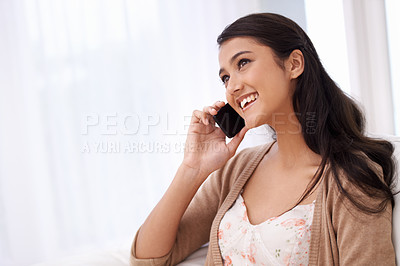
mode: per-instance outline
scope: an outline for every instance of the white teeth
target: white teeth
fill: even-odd
[[[248,97],[243,99],[240,104],[242,109],[243,109],[246,103],[253,101],[258,98],[258,94],[253,94],[249,96]]]
[[[241,103],[241,107],[242,109],[247,102],[247,99],[243,99]]]

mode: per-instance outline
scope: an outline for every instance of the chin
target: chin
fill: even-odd
[[[252,120],[254,121],[250,120],[249,122],[249,120],[245,120],[245,124],[248,129],[250,129],[258,127],[264,124],[265,123],[260,123],[256,121]]]
[[[268,122],[265,118],[267,118],[259,115],[255,117],[253,116],[243,118],[245,119],[245,123],[246,127],[250,129],[251,128],[255,128],[269,123]]]

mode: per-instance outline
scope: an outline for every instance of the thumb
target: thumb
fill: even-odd
[[[237,149],[239,145],[242,141],[246,133],[249,129],[245,126],[238,134],[233,137],[231,141],[227,144],[227,147],[229,151],[229,156],[232,157],[233,157],[236,152]]]

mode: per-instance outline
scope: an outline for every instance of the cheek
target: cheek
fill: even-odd
[[[227,102],[232,106],[233,104],[234,99],[232,95],[227,92],[225,94]]]
[[[226,92],[226,99],[228,103],[232,106],[237,113],[240,113],[240,110],[238,110],[236,105],[234,97],[230,94]]]

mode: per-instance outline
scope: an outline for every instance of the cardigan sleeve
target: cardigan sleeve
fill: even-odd
[[[394,247],[392,241],[392,204],[388,202],[383,212],[376,214],[368,214],[361,211],[356,207],[343,195],[337,194],[333,209],[332,218],[333,226],[335,230],[339,259],[339,265],[395,265],[395,256]],[[369,206],[378,206],[381,200],[369,197],[363,193],[356,187],[345,183],[346,190],[357,197],[356,199]]]
[[[140,229],[137,232],[131,248],[131,252],[130,265],[175,265],[185,259],[190,254],[208,242],[211,226],[214,218],[220,205],[222,185],[223,181],[221,168],[210,175],[199,189],[192,200],[184,214],[180,222],[175,243],[170,252],[166,255],[160,258],[144,259],[140,259],[136,258],[135,249],[136,251],[136,238]]]
[[[263,145],[244,149],[238,153],[233,157],[221,168],[212,173],[201,186],[190,203],[181,220],[178,228],[177,237],[174,245],[168,254],[160,258],[142,259],[138,259],[135,254],[136,246],[136,239],[139,229],[132,244],[131,252],[130,265],[175,265],[183,260],[193,252],[209,241],[212,224],[219,209],[229,193],[232,187],[238,178],[250,166],[252,171],[262,158],[263,154],[271,147],[274,142]]]

